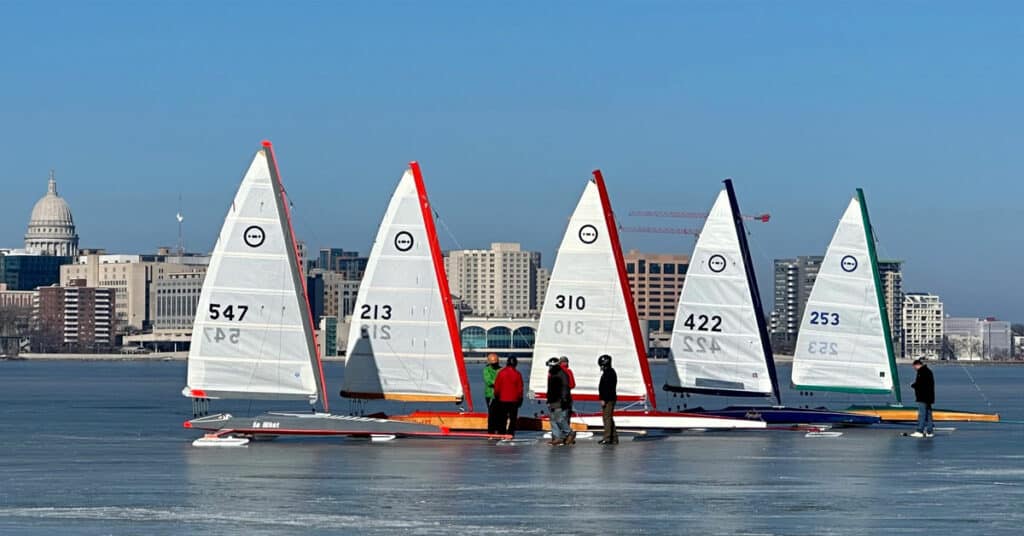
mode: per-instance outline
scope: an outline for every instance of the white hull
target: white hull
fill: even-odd
[[[697,416],[693,415],[649,414],[628,414],[614,416],[616,428],[625,429],[697,430],[766,429],[766,423],[762,421],[756,421]],[[590,429],[603,429],[603,420],[601,415],[573,416],[572,422],[583,424]]]

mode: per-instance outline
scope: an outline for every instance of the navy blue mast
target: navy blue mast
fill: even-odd
[[[731,179],[725,179],[724,182],[728,197],[743,259],[749,289],[755,312],[755,316],[775,398],[778,404],[782,405],[781,397],[774,358],[769,339],[761,300],[746,235],[742,214],[739,209]]]

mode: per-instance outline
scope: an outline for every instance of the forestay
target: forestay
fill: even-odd
[[[197,306],[188,361],[188,378],[183,395],[200,398],[307,399],[315,403],[321,386],[320,369],[305,293],[284,197],[269,142],[265,142],[265,147],[257,152],[243,179],[228,213],[213,251]]]
[[[673,326],[670,349],[671,365],[667,380],[668,389],[726,395],[773,395],[773,386],[763,345],[737,230],[727,191],[723,189],[718,196],[697,241],[685,279]]]
[[[428,201],[415,164],[404,173],[391,199],[375,240],[360,287],[350,328],[342,395],[354,398],[380,398],[411,401],[462,401],[465,395],[465,372],[454,314],[447,294],[448,288],[433,223]]]
[[[796,388],[806,390],[824,390],[848,392],[886,393],[892,390],[894,383],[887,329],[884,324],[877,269],[866,212],[859,195],[852,199],[840,222],[826,253],[805,308],[794,353],[792,380]]]
[[[546,398],[547,370],[543,363],[552,356],[568,356],[577,383],[572,396],[577,400],[596,399],[601,372],[596,360],[601,354],[613,356],[613,364],[618,376],[618,399],[623,400],[640,400],[649,398],[641,361],[634,332],[635,316],[631,318],[625,297],[630,295],[628,289],[622,288],[626,277],[620,273],[621,253],[613,243],[612,228],[605,216],[612,211],[604,205],[598,183],[599,173],[595,172],[595,180],[588,183],[571,218],[558,251],[546,293],[535,341],[529,386],[532,397]]]

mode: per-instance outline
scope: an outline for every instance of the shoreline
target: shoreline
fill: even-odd
[[[28,353],[12,357],[0,357],[0,361],[101,361],[105,362],[120,361],[147,361],[151,362],[166,361],[187,361],[187,352],[160,352],[162,353],[142,354],[57,354]],[[928,360],[926,364],[934,366],[976,365],[981,366],[1008,365],[1024,365],[1024,360],[947,361],[937,360]],[[471,364],[481,364],[485,362],[485,357],[466,357],[465,362]],[[345,356],[330,356],[321,359],[325,362],[345,362]],[[776,363],[792,364],[792,356],[776,356]],[[655,364],[668,364],[668,358],[650,358],[649,362]],[[910,365],[913,359],[897,359],[897,365]],[[521,363],[532,363],[532,357],[517,357]]]

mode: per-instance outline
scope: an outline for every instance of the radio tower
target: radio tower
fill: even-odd
[[[182,198],[181,194],[179,194],[179,207],[177,212],[176,217],[178,224],[178,239],[177,244],[178,256],[181,257],[184,255],[183,226],[183,220],[184,218],[181,212]]]

